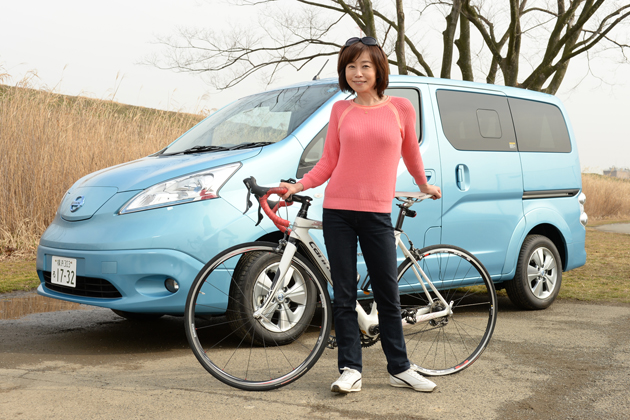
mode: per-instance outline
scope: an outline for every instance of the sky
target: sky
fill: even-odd
[[[78,0],[21,0],[4,3],[0,8],[0,83],[14,85],[25,78],[30,78],[32,85],[68,95],[80,95],[147,107],[179,111],[207,113],[240,97],[267,89],[258,76],[253,76],[244,83],[226,91],[217,92],[199,76],[158,69],[142,63],[145,58],[164,51],[156,42],[157,37],[173,34],[178,27],[209,27],[219,31],[229,31],[234,21],[241,25],[258,24],[249,7],[245,9],[220,0],[112,0],[105,2]],[[611,61],[594,62],[593,71],[606,82],[592,76],[585,77],[586,65],[572,64],[563,86],[557,95],[565,104],[576,136],[582,169],[586,172],[599,172],[612,166],[630,168],[630,64],[618,65]],[[300,72],[285,72],[271,88],[312,79],[326,60],[321,58]],[[322,72],[321,77],[334,77],[336,64],[333,58]]]

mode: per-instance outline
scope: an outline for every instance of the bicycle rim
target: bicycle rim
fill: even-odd
[[[269,390],[289,384],[305,374],[317,361],[327,345],[330,332],[332,316],[330,300],[326,290],[311,264],[299,255],[294,256],[290,271],[281,289],[282,299],[264,318],[254,320],[252,313],[262,302],[268,290],[281,254],[274,251],[278,244],[268,243],[250,243],[231,248],[221,253],[207,264],[194,281],[187,298],[185,317],[186,333],[191,349],[202,366],[217,379],[230,386],[245,390]],[[252,267],[259,272],[252,273]]]
[[[417,277],[412,268],[413,264],[409,257],[399,267],[398,275],[405,339],[409,358],[424,375],[433,376],[453,374],[466,368],[478,359],[488,344],[494,330],[497,314],[497,298],[493,283],[486,269],[474,256],[463,249],[451,246],[436,245],[416,251],[415,257],[419,265],[449,305],[452,303],[452,315],[425,321],[416,321],[415,313],[430,308],[430,313],[442,310],[444,306],[424,282],[430,292],[430,299],[423,293]]]

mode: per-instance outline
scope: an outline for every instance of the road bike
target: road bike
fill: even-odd
[[[308,212],[312,199],[303,195],[293,195],[291,201],[268,202],[270,195],[283,195],[288,190],[279,187],[261,188],[252,177],[243,180],[248,189],[246,213],[251,206],[250,193],[259,201],[259,223],[262,219],[261,209],[285,235],[278,243],[261,241],[241,244],[225,250],[206,264],[193,282],[188,295],[185,310],[185,329],[190,346],[201,365],[216,378],[226,384],[244,390],[269,390],[284,386],[298,379],[312,368],[327,347],[335,348],[335,338],[331,336],[332,316],[331,292],[332,283],[328,261],[308,232],[312,229],[322,229],[322,222],[309,219]],[[417,215],[409,207],[431,196],[417,192],[396,192],[400,210],[395,227],[396,244],[405,258],[398,268],[398,279],[401,296],[401,316],[408,355],[415,369],[427,376],[449,375],[465,369],[478,359],[490,341],[497,319],[497,298],[495,288],[488,272],[480,261],[466,250],[450,245],[437,245],[416,249],[402,229],[404,218]],[[357,312],[363,347],[371,346],[379,340],[378,310],[372,296],[369,275],[358,284]],[[279,209],[293,203],[300,203],[300,208],[292,224],[276,214]],[[408,248],[402,240],[403,234],[407,238]]]

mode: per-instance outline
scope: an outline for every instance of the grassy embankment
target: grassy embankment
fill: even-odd
[[[63,194],[77,179],[96,170],[141,157],[159,150],[199,120],[201,116],[160,111],[79,97],[70,97],[29,89],[0,86],[0,160],[0,181],[4,187],[0,189],[0,293],[15,290],[29,290],[39,283],[35,274],[33,257],[38,239],[52,219]],[[586,242],[588,262],[584,267],[565,273],[560,297],[630,302],[630,236],[596,231],[588,227]],[[583,189],[587,196],[586,209],[590,219],[589,226],[619,221],[630,221],[630,182],[591,174],[583,174]]]
[[[579,268],[563,273],[563,280],[560,294],[560,298],[569,298],[583,300],[594,300],[630,303],[630,235],[611,233],[594,230],[595,226],[610,223],[623,222],[630,223],[630,181],[593,174],[582,174],[583,190],[587,197],[585,208],[586,212],[589,216],[586,235],[587,264]]]
[[[13,87],[0,85],[0,186],[0,285],[0,293],[15,290],[28,290],[39,284],[34,269],[34,257],[38,239],[52,220],[63,195],[74,182],[85,175],[103,168],[146,156],[163,148],[200,120],[202,116],[123,105],[115,102],[68,96],[31,89],[23,86]]]

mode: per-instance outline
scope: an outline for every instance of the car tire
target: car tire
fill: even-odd
[[[111,309],[115,314],[128,320],[133,321],[149,321],[156,320],[162,317],[165,314],[155,313],[144,313],[130,312],[113,309]]]
[[[283,345],[295,341],[309,326],[317,305],[317,292],[313,281],[303,269],[296,264],[290,264],[293,273],[283,289],[283,293],[287,295],[286,302],[280,304],[270,319],[254,319],[253,314],[255,309],[261,305],[264,298],[265,287],[270,284],[282,255],[274,253],[256,252],[248,255],[241,259],[235,270],[234,277],[235,284],[231,287],[227,315],[232,330],[240,337],[261,346],[271,343],[275,345]],[[299,294],[299,303],[290,297]],[[300,255],[296,254],[294,258],[304,260]],[[285,319],[293,320],[287,326]]]
[[[505,282],[505,289],[512,303],[520,308],[530,310],[537,310],[544,309],[550,306],[556,298],[560,290],[562,277],[562,262],[557,248],[549,238],[541,235],[528,235],[525,240],[519,255],[515,276],[513,280]]]

